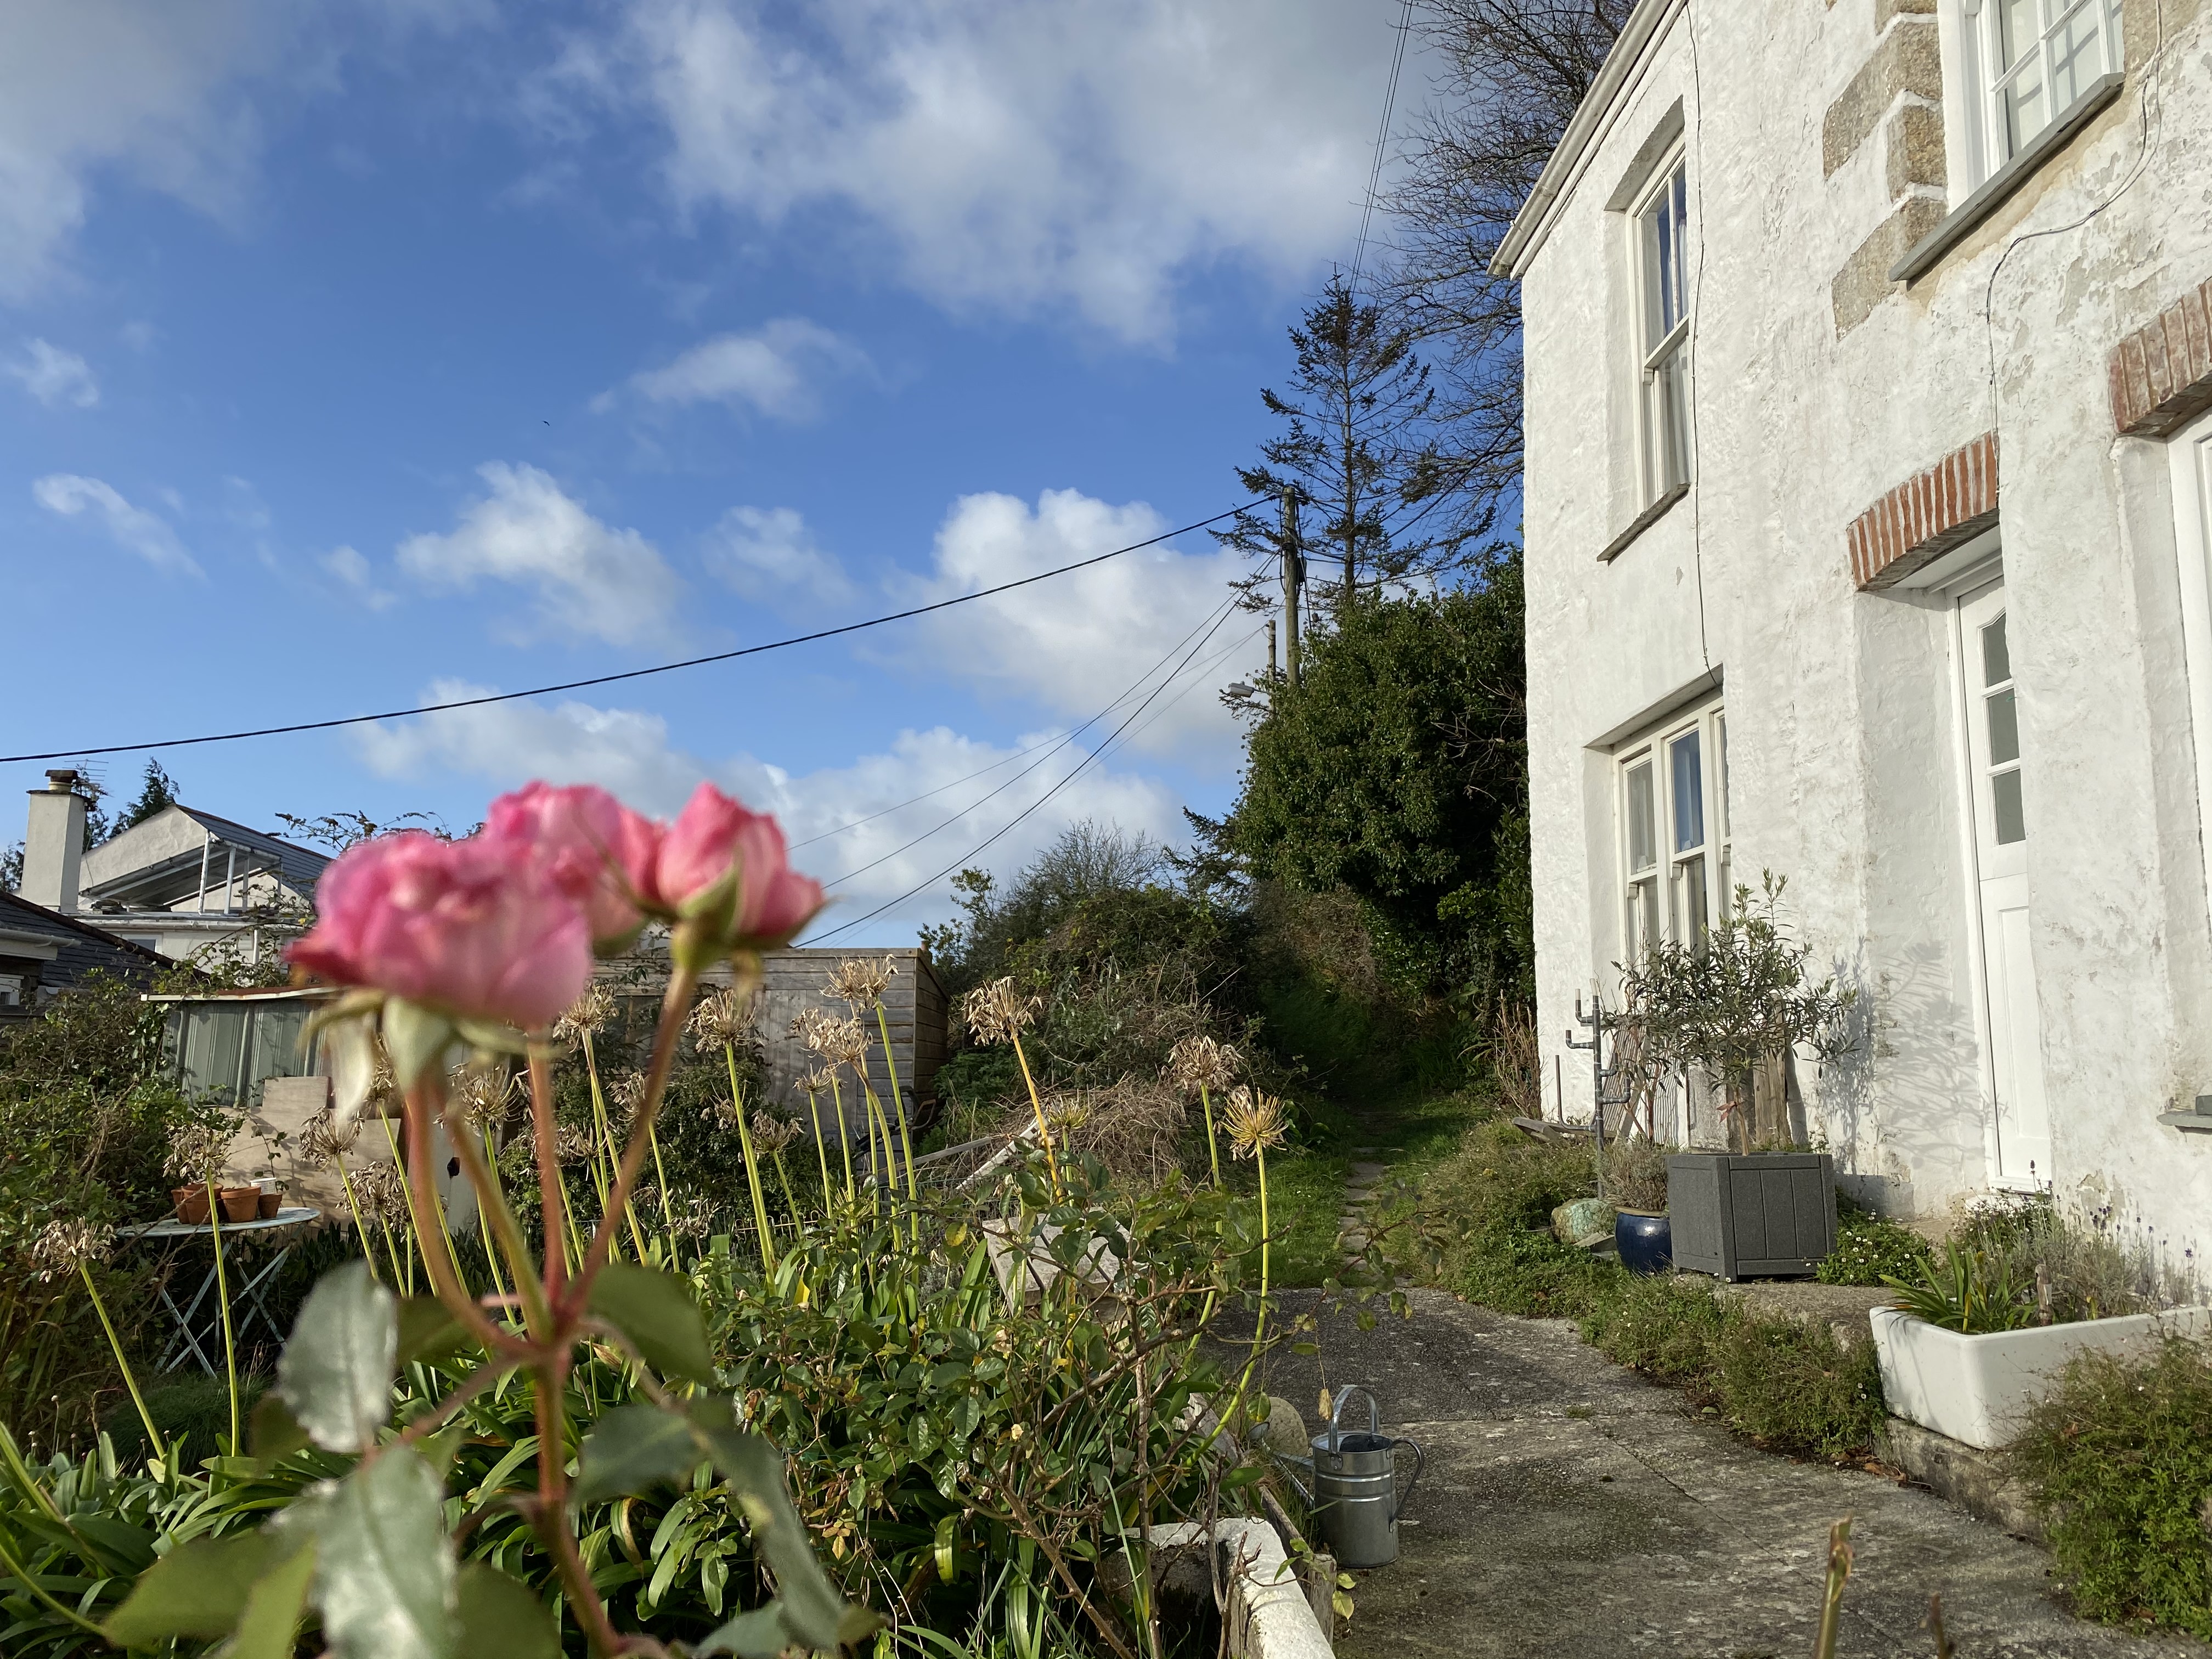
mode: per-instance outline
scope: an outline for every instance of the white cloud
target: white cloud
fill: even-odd
[[[823,384],[868,368],[867,355],[850,341],[801,317],[776,319],[750,333],[724,333],[691,347],[666,365],[634,375],[626,386],[636,398],[651,404],[684,406],[715,401],[786,421],[805,421],[820,413]],[[603,412],[617,400],[611,391],[595,398],[592,408]]]
[[[860,226],[915,289],[957,307],[991,311],[1064,305],[1123,338],[1161,342],[1171,334],[1170,295],[1178,274],[1224,257],[1243,258],[1284,283],[1306,283],[1315,261],[1350,252],[1394,40],[1395,5],[1327,0],[822,0],[806,8],[769,8],[753,0],[637,0],[612,35],[578,46],[528,96],[548,130],[577,132],[577,93],[642,109],[668,132],[667,185],[682,206],[720,205],[772,225],[826,205]],[[1408,94],[1423,74],[1417,60],[1405,70]]]
[[[341,46],[398,40],[417,28],[441,33],[494,20],[491,0],[359,0],[319,7],[269,0],[9,0],[0,27],[0,301],[21,301],[64,271],[71,243],[111,176],[166,194],[221,221],[239,222],[250,203],[263,138],[256,94],[294,97],[336,88]]]
[[[158,568],[198,575],[204,574],[167,521],[128,502],[116,489],[100,479],[73,474],[52,474],[34,481],[33,496],[46,508],[64,517],[76,518],[89,511],[115,542]]]
[[[40,337],[25,341],[25,357],[7,366],[7,372],[22,384],[28,393],[50,408],[65,404],[88,409],[98,404],[100,396],[97,380],[84,357],[55,346]]]
[[[787,507],[768,509],[743,506],[728,509],[706,539],[705,559],[709,569],[736,592],[750,599],[787,609],[793,605],[841,605],[854,598],[854,588],[835,556],[819,547],[799,512]]]
[[[1066,748],[988,801],[982,799],[1044,752],[1014,760],[1016,753],[1048,734],[1032,734],[1006,748],[979,742],[943,728],[902,731],[885,750],[807,774],[792,774],[744,754],[708,762],[671,745],[665,720],[640,711],[523,701],[435,713],[363,729],[356,738],[368,766],[386,777],[419,777],[433,770],[464,775],[501,790],[539,776],[555,783],[596,781],[644,811],[671,816],[703,777],[779,817],[794,846],[793,863],[834,886],[830,926],[894,898],[970,854],[991,834],[1008,831],[974,860],[1002,873],[1019,867],[1071,823],[1091,817],[1170,840],[1184,830],[1175,794],[1156,781],[1093,765],[1027,817],[1015,820],[1071,769],[1078,751]],[[952,909],[942,882],[848,937],[854,942],[896,939]],[[436,703],[486,695],[489,689],[458,680],[437,681],[423,701]]]
[[[401,543],[396,555],[402,571],[429,588],[467,592],[486,579],[532,589],[539,621],[560,629],[626,646],[666,637],[681,585],[652,544],[635,530],[610,527],[562,491],[551,476],[532,466],[489,461],[477,469],[489,493],[466,507],[451,534],[419,534]]]
[[[319,562],[352,599],[374,612],[383,611],[397,602],[397,595],[377,586],[368,560],[351,545],[340,545],[320,556]]]
[[[1230,598],[1229,583],[1249,568],[1242,556],[1220,550],[1188,555],[1156,545],[1076,572],[936,613],[914,624],[920,637],[908,660],[996,695],[1031,702],[1063,715],[1088,718],[1168,657],[1167,665],[1146,688],[1158,684],[1197,641],[1176,647]],[[1148,539],[1169,527],[1154,510],[1140,502],[1115,507],[1073,490],[1046,490],[1033,508],[1017,497],[996,493],[967,495],[955,501],[936,538],[933,571],[908,592],[923,603],[976,591]],[[1192,748],[1212,753],[1232,748],[1239,728],[1218,701],[1218,690],[1265,662],[1260,619],[1235,612],[1130,727],[1127,741],[1157,754]],[[1117,712],[1091,735],[1102,738],[1133,709],[1133,704]]]

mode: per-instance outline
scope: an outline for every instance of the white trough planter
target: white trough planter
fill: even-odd
[[[1218,1553],[1217,1568],[1227,1580],[1226,1646],[1231,1659],[1334,1659],[1334,1650],[1272,1525],[1261,1519],[1223,1518],[1212,1528],[1211,1543]],[[1206,1545],[1208,1529],[1194,1522],[1157,1525],[1148,1535],[1156,1554]]]
[[[2071,1358],[2083,1351],[2136,1349],[2145,1354],[2166,1334],[2200,1338],[2212,1329],[2212,1308],[2193,1308],[1972,1335],[1946,1330],[1895,1308],[1875,1309],[1870,1316],[1887,1410],[1893,1414],[1976,1448],[1992,1449],[2008,1443],[2021,1430],[2026,1411],[2042,1398]]]

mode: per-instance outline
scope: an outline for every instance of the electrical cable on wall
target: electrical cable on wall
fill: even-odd
[[[499,703],[618,683],[741,659],[865,630],[932,613],[1054,578],[1159,544],[1264,504],[1262,497],[1149,538],[1048,570],[943,600],[860,621],[757,645],[668,663],[528,689],[364,714],[185,738],[76,748],[0,757],[0,764],[72,759],[100,755],[146,751],[334,729]]]

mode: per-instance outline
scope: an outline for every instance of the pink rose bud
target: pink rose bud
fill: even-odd
[[[481,836],[451,843],[417,831],[367,841],[349,850],[325,872],[318,884],[319,922],[287,951],[292,963],[337,983],[372,988],[455,1017],[491,1019],[527,1030],[544,1028],[581,994],[592,973],[589,929],[580,906],[561,891],[526,845]]]
[[[556,886],[582,908],[595,945],[620,949],[635,936],[644,920],[640,905],[652,902],[653,868],[662,832],[656,823],[624,806],[604,789],[587,785],[556,788],[541,781],[495,800],[489,811],[485,831],[487,839],[531,845]]]
[[[730,948],[767,949],[785,945],[823,906],[821,884],[790,868],[784,836],[772,817],[754,812],[703,781],[662,840],[656,876],[657,896],[681,918],[708,918]]]

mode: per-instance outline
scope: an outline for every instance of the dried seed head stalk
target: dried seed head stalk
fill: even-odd
[[[595,981],[554,1024],[551,1033],[556,1040],[573,1047],[581,1047],[586,1036],[603,1030],[613,1019],[617,1008],[611,992]]]
[[[1243,1060],[1237,1048],[1203,1034],[1194,1034],[1181,1040],[1170,1052],[1167,1069],[1168,1079],[1188,1093],[1202,1089],[1222,1092],[1231,1087]]]
[[[1225,1124],[1236,1158],[1252,1158],[1262,1150],[1278,1148],[1284,1144],[1287,1134],[1284,1105],[1279,1097],[1261,1093],[1246,1085],[1238,1085],[1231,1093],[1225,1115]]]
[[[831,1092],[834,1079],[827,1067],[817,1067],[799,1077],[797,1085],[799,1089],[811,1097]]]
[[[1046,1121],[1050,1129],[1065,1139],[1066,1136],[1089,1121],[1092,1113],[1085,1097],[1079,1092],[1055,1094],[1048,1097],[1045,1110]]]
[[[857,1017],[842,1020],[828,1020],[821,1052],[825,1060],[832,1066],[843,1065],[858,1073],[865,1071],[867,1040],[864,1028]]]
[[[835,1023],[826,1012],[817,1007],[810,1007],[803,1010],[788,1023],[787,1035],[817,1054],[823,1054]]]
[[[789,1147],[800,1138],[800,1128],[795,1121],[773,1115],[764,1111],[757,1111],[752,1116],[750,1125],[753,1140],[760,1151],[771,1156]]]
[[[736,1129],[739,1120],[739,1109],[732,1100],[724,1097],[702,1109],[702,1120],[726,1131]]]
[[[1042,998],[1018,996],[1012,975],[975,988],[963,1002],[963,1015],[978,1042],[985,1046],[1012,1041],[1019,1031],[1032,1024],[1042,1006]]]
[[[556,1132],[556,1154],[561,1161],[566,1163],[579,1161],[592,1155],[594,1147],[592,1137],[580,1129],[568,1125],[561,1125]]]
[[[755,1013],[754,987],[736,985],[703,994],[693,1010],[689,1026],[698,1043],[711,1045],[735,1045],[748,1040]]]
[[[112,1230],[107,1225],[77,1219],[58,1219],[49,1222],[37,1236],[29,1252],[40,1280],[44,1283],[76,1272],[82,1265],[106,1259],[112,1247]]]
[[[888,955],[879,961],[868,958],[842,958],[827,982],[828,994],[846,1003],[855,1013],[878,1006],[897,971],[893,959]]]
[[[668,1216],[668,1225],[679,1237],[696,1240],[706,1237],[710,1231],[714,1216],[713,1206],[702,1197],[693,1195],[682,1200]]]
[[[337,1159],[352,1150],[359,1139],[362,1120],[356,1116],[343,1130],[338,1127],[333,1112],[327,1109],[310,1121],[301,1137],[300,1148],[302,1159],[316,1169],[326,1168]]]
[[[353,1177],[355,1197],[364,1214],[379,1216],[406,1209],[404,1179],[398,1164],[387,1158],[374,1161]]]
[[[449,1075],[449,1097],[471,1127],[497,1126],[507,1121],[522,1097],[521,1079],[501,1064],[489,1067],[466,1066],[454,1068]]]

